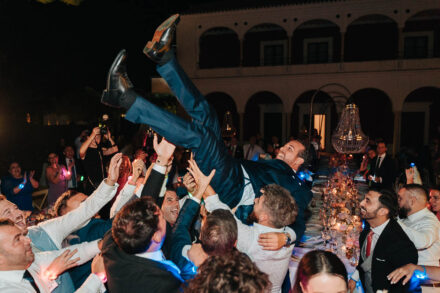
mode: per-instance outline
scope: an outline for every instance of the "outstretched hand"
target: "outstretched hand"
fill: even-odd
[[[122,162],[122,153],[116,153],[112,158],[109,166],[108,173],[107,184],[111,186],[114,186],[118,179],[119,175],[119,169]]]
[[[196,183],[191,173],[187,172],[183,177],[183,183],[186,189],[192,194],[196,191],[197,187]]]
[[[68,249],[67,249],[60,255],[52,261],[52,262],[47,268],[44,273],[45,277],[49,279],[50,280],[54,280],[61,274],[65,271],[73,267],[77,266],[77,262],[81,259],[79,257],[72,259],[72,257],[79,251],[75,248],[72,252]]]
[[[168,165],[168,164],[172,157],[175,149],[175,145],[169,142],[164,138],[163,137],[160,143],[158,143],[158,141],[157,134],[154,134],[153,143],[153,147],[158,156],[158,161],[162,162],[159,164],[164,165]]]
[[[201,199],[205,191],[215,174],[216,169],[213,169],[207,177],[199,168],[197,164],[193,158],[191,156],[191,159],[187,161],[189,162],[189,167],[186,169],[190,172],[194,179],[197,186],[197,189],[194,195],[197,198]]]
[[[399,268],[390,273],[387,277],[391,284],[395,284],[400,280],[403,278],[402,284],[405,285],[411,278],[414,272],[417,268],[418,267],[414,264],[410,263]]]

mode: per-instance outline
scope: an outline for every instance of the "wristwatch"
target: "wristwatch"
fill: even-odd
[[[286,237],[286,244],[285,242],[284,247],[290,247],[293,243],[290,237],[289,233],[285,232],[284,233]]]

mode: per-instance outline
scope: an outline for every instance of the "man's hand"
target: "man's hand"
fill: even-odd
[[[91,265],[91,269],[92,273],[97,275],[101,280],[104,284],[106,281],[106,275],[105,270],[103,256],[102,258],[101,252],[94,257],[94,258]]]
[[[401,278],[405,277],[402,283],[404,285],[410,280],[414,272],[414,271],[418,269],[418,266],[410,263],[399,268],[390,273],[387,277],[391,284],[396,284]]]
[[[108,171],[108,178],[106,179],[106,183],[111,186],[114,186],[118,179],[119,175],[119,168],[122,162],[122,153],[117,153],[111,159]]]
[[[205,191],[215,174],[215,170],[214,168],[208,176],[207,176],[202,173],[195,161],[195,160],[191,159],[189,161],[188,159],[189,165],[190,166],[186,169],[190,172],[194,179],[196,183],[197,187],[195,194],[193,194],[196,198],[201,199]]]
[[[143,171],[144,166],[145,168],[145,163],[141,160],[140,159],[136,159],[132,164],[133,172],[132,176],[129,182],[129,184],[134,185],[136,185],[137,179],[139,178]]]
[[[267,232],[269,233],[264,233],[259,235],[258,244],[263,247],[263,250],[276,251],[280,249],[285,245],[287,240],[287,236],[283,233],[279,232]]]
[[[79,257],[77,258],[72,259],[72,257],[76,254],[78,250],[76,249],[72,251],[68,249],[67,249],[60,255],[52,261],[52,262],[47,268],[44,273],[45,277],[50,280],[54,280],[61,274],[65,271],[73,267],[77,266],[77,262],[81,259]]]
[[[201,245],[202,244],[197,243],[196,244],[192,244],[191,248],[188,251],[188,257],[191,261],[196,267],[200,267],[203,263],[209,256],[205,253]]]
[[[29,173],[29,178],[32,179],[35,173],[35,170],[31,170]]]
[[[348,283],[348,285],[349,293],[355,292],[354,291],[356,287],[356,282],[354,280],[350,279]]]
[[[175,145],[169,142],[164,138],[163,137],[160,143],[158,143],[158,141],[157,134],[154,134],[153,143],[153,145],[154,149],[158,156],[156,163],[163,166],[169,165],[171,159],[173,155],[175,149]]]
[[[183,177],[183,184],[190,193],[193,194],[196,190],[197,186],[195,181],[192,175],[188,171]]]

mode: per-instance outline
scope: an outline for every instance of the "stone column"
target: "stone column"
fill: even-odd
[[[398,151],[400,150],[401,131],[401,121],[402,111],[394,111],[394,125],[393,144],[393,148],[392,153],[394,157]]]
[[[239,118],[239,140],[241,144],[243,143],[244,133],[244,114],[245,113],[241,112],[239,114],[238,112]]]

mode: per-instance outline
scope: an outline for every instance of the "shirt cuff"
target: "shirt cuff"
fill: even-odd
[[[115,182],[115,185],[111,186],[106,183],[107,178],[102,181],[102,183],[98,186],[97,191],[98,189],[103,193],[108,194],[112,192],[118,188],[119,186],[119,184]]]
[[[188,256],[188,252],[190,249],[192,245],[185,245],[182,249],[182,256],[189,261],[190,261],[189,257]]]
[[[168,167],[164,166],[161,166],[157,164],[154,164],[152,169],[162,174],[165,174],[166,172],[166,168]]]
[[[219,202],[220,201],[218,195],[219,194],[215,194],[208,197],[204,200],[205,202],[205,207],[208,212],[213,212],[211,211],[215,209],[215,204]]]
[[[201,200],[193,196],[189,196],[189,198],[199,204],[201,203]]]
[[[350,277],[350,279],[355,280],[353,281],[358,282],[360,278],[359,273],[360,272],[356,269]]]
[[[101,293],[106,292],[106,289],[103,282],[101,280],[96,274],[93,273],[89,275],[89,276],[83,284],[78,291],[81,292],[97,292]]]

